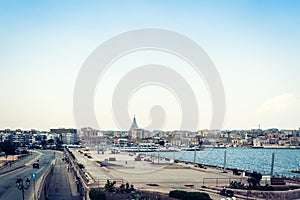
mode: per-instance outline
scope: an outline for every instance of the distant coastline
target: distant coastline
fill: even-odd
[[[251,146],[253,147],[206,147],[209,148],[224,149],[230,148],[231,150],[231,148],[234,149],[300,149],[300,147],[294,146],[261,146],[257,147]]]

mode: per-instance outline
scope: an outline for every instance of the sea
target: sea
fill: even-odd
[[[276,149],[254,148],[205,148],[204,150],[193,152],[195,151],[185,151],[163,152],[157,152],[147,153],[162,157],[184,161],[192,162],[196,161],[196,163],[217,166],[224,167],[224,159],[226,153],[226,168],[236,168],[241,170],[250,171],[256,171],[261,173],[264,175],[270,175],[271,171],[272,153],[274,153],[274,164],[273,175],[280,176],[291,177],[296,176],[300,177],[300,173],[293,173],[292,170],[300,167],[300,149]]]

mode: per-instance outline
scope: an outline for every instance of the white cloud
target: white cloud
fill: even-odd
[[[275,97],[271,99],[266,100],[258,109],[258,112],[261,114],[287,114],[291,112],[296,112],[300,107],[300,99],[297,98],[294,94],[286,93]]]
[[[299,98],[293,94],[289,93],[285,93],[270,99],[266,100],[256,111],[253,119],[257,121],[257,123],[262,124],[263,128],[273,127],[280,128],[299,128],[300,122],[300,98]]]

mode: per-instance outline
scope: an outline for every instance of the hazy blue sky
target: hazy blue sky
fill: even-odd
[[[0,5],[0,72],[1,76],[0,85],[0,128],[47,129],[51,127],[75,127],[73,115],[73,91],[77,75],[83,63],[90,53],[104,41],[120,33],[134,29],[149,27],[165,28],[176,31],[188,36],[202,46],[214,62],[221,76],[225,88],[226,100],[226,119],[224,129],[242,129],[255,128],[260,124],[263,129],[272,127],[285,128],[300,128],[300,61],[299,57],[300,47],[300,1],[295,0],[269,1],[254,0],[226,1],[76,1],[62,1],[56,0],[46,1],[9,1],[1,0]],[[129,108],[131,115],[136,114],[139,126],[144,127],[149,123],[149,102],[142,100],[143,91],[139,91]],[[97,100],[95,105],[97,120],[102,120],[103,129],[117,129],[109,106],[103,107]],[[175,102],[170,96],[166,95],[164,104],[170,100],[171,104],[166,104],[166,112],[171,113],[164,129],[176,129],[180,121]],[[203,109],[198,129],[209,127],[209,109],[204,109],[211,106],[207,100],[198,106]],[[160,89],[148,88],[155,95],[162,95]],[[95,97],[103,100],[106,96],[98,92]],[[110,101],[107,96],[106,102]]]

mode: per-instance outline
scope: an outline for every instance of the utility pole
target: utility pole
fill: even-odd
[[[224,172],[226,169],[226,155],[227,157],[226,153],[227,155],[227,150],[225,150],[224,155]]]
[[[196,164],[196,146],[194,146],[194,164]]]
[[[159,165],[160,155],[160,147],[158,147],[158,163]]]
[[[173,144],[174,145],[173,148],[173,157],[175,163],[175,145]]]
[[[272,153],[272,157],[271,166],[271,178],[273,176],[274,162],[275,155],[276,154]]]

